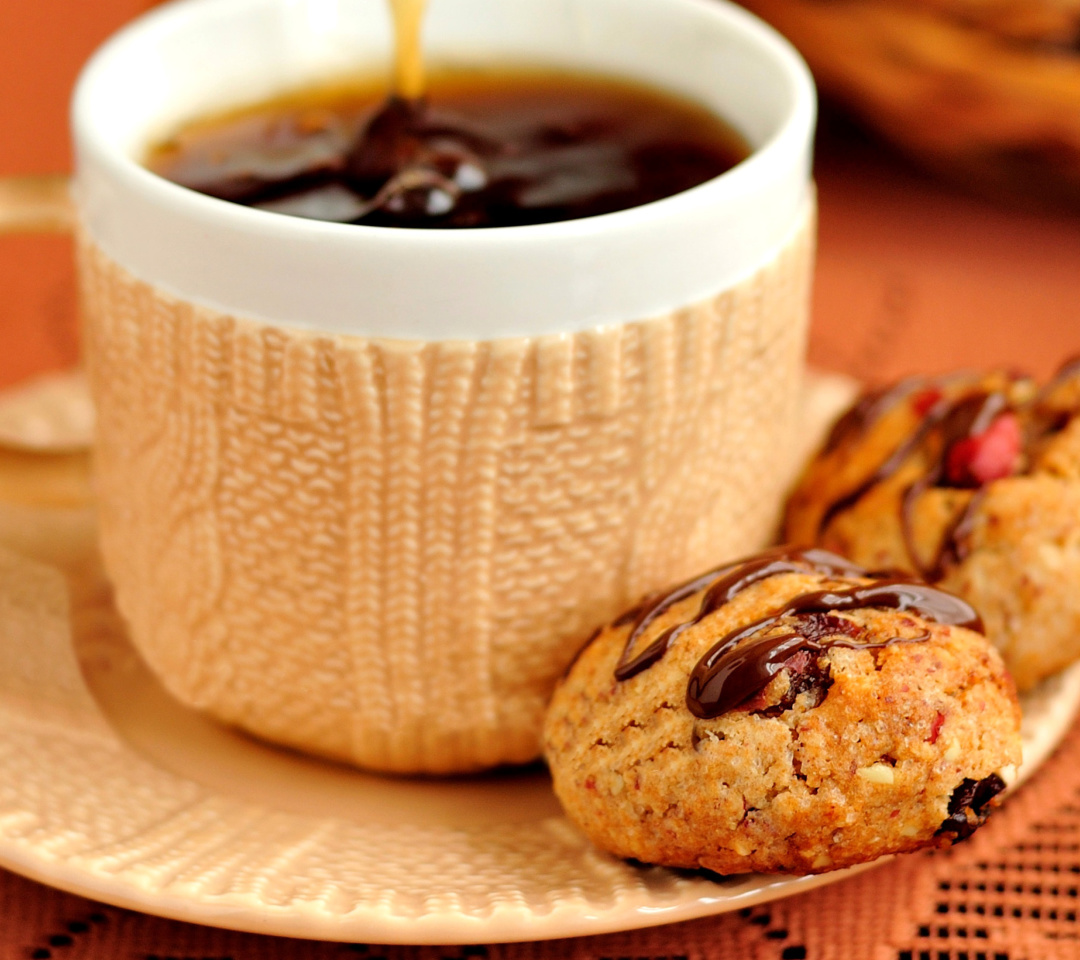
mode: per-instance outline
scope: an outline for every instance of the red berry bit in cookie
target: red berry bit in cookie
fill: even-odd
[[[988,483],[1014,474],[1020,463],[1023,445],[1023,434],[1019,419],[1014,413],[1008,412],[997,416],[984,432],[960,439],[949,448],[946,458],[945,475],[951,486],[977,488]]]

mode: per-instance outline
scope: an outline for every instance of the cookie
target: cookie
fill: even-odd
[[[1019,689],[1025,690],[1080,657],[1080,510],[1080,362],[1073,361],[1042,389],[1030,378],[1002,373],[909,380],[866,396],[838,422],[823,450],[809,465],[788,504],[784,536],[791,542],[822,545],[872,569],[904,569],[965,598],[982,614],[990,640],[1000,649]]]
[[[557,689],[546,716],[544,744],[556,792],[567,814],[597,845],[621,857],[681,868],[703,868],[724,874],[748,872],[824,872],[895,853],[962,840],[981,823],[1020,755],[1019,712],[1015,690],[998,654],[978,631],[978,617],[967,603],[932,587],[895,578],[881,579],[826,551],[780,549],[718,570],[654,597],[601,631],[587,644]]]

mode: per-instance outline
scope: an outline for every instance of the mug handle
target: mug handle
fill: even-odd
[[[0,236],[19,233],[71,232],[74,226],[74,208],[70,195],[70,178],[65,174],[48,174],[5,177],[0,178]]]

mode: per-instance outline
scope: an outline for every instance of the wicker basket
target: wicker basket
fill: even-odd
[[[773,24],[799,48],[808,61],[824,93],[846,105],[865,124],[923,163],[979,190],[1016,198],[1036,199],[1080,209],[1080,0],[746,0],[745,6]]]

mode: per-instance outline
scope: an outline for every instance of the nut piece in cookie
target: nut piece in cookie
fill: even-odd
[[[1001,771],[1020,762],[1019,711],[1014,687],[997,653],[980,633],[978,616],[966,602],[920,582],[875,576],[826,551],[779,549],[717,570],[647,601],[594,636],[558,687],[547,713],[543,742],[556,792],[569,817],[598,845],[618,855],[672,867],[703,868],[726,874],[748,872],[821,872],[964,838],[980,825],[1004,783]]]
[[[784,536],[791,542],[820,545],[873,569],[897,569],[914,573],[966,599],[982,614],[990,640],[999,648],[1021,691],[1080,657],[1080,504],[1080,362],[1070,362],[1041,390],[1031,379],[1002,373],[907,380],[886,390],[866,395],[837,424],[824,448],[808,466],[788,505]]]

